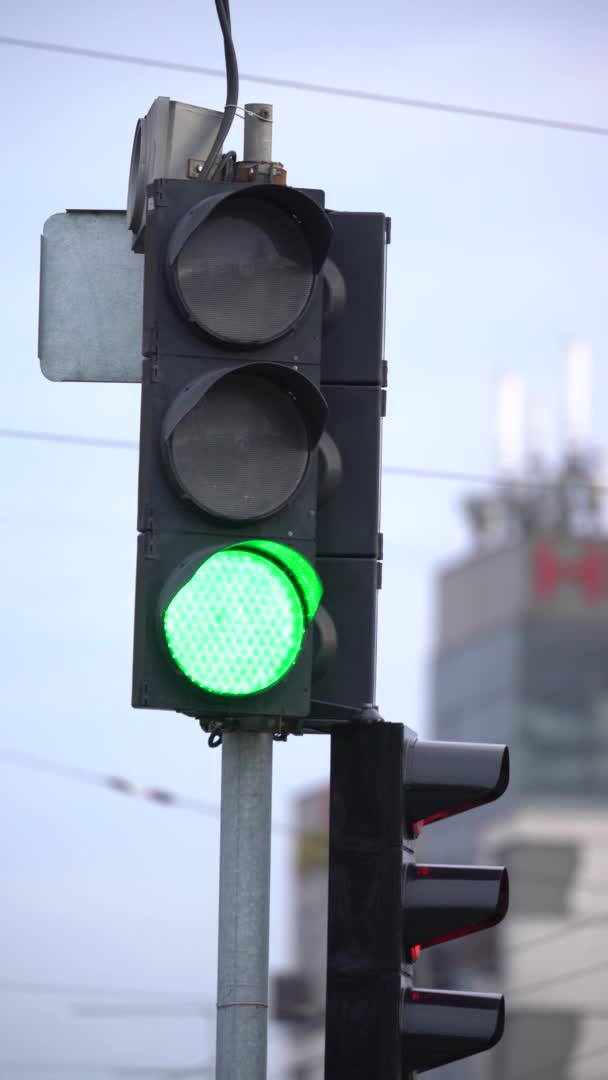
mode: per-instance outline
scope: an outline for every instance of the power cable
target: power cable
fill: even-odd
[[[394,465],[382,466],[382,473],[390,475],[405,476],[412,479],[432,479],[453,482],[496,487],[508,485],[521,490],[554,490],[555,484],[551,481],[519,479],[508,482],[495,475],[422,467]],[[95,436],[84,436],[61,433],[0,428],[0,439],[12,439],[28,441],[39,441],[62,444],[135,451],[139,450],[139,444],[131,440],[121,440]],[[608,487],[598,484],[591,484],[587,481],[572,479],[573,486],[584,488],[592,488],[599,493],[608,494]]]
[[[48,1072],[63,1073],[67,1072],[107,1074],[109,1072],[122,1076],[160,1076],[170,1080],[184,1077],[211,1076],[215,1071],[215,1066],[210,1065],[184,1066],[133,1065],[112,1063],[104,1064],[42,1061],[38,1062],[29,1062],[0,1059],[0,1071],[7,1070],[14,1072]]]
[[[250,82],[328,96],[332,96],[467,117],[483,119],[605,137],[608,133],[608,127],[577,122],[447,103],[380,93],[362,90],[241,72],[241,79]],[[138,56],[65,45],[37,40],[0,35],[0,45],[51,52],[97,60],[168,70],[217,78],[225,78],[226,73],[219,69]]]
[[[15,429],[0,429],[0,438],[30,441],[40,441],[72,445],[79,445],[100,448],[107,448],[125,450],[136,450],[140,447],[137,442],[130,440],[122,440],[93,436],[82,436],[63,433],[26,431]]]
[[[165,1002],[169,1004],[196,1004],[203,1006],[204,1002],[201,996],[191,991],[178,991],[174,992],[118,986],[96,986],[87,984],[43,982],[32,980],[2,978],[0,982],[0,992],[30,996],[71,997],[146,998]]]
[[[73,1008],[73,1012],[80,1017],[110,1019],[134,1019],[151,1018],[168,1020],[179,1019],[198,1019],[215,1015],[218,1007],[214,1004],[204,1005],[173,1002],[154,1006],[94,1003],[77,1004]]]
[[[226,100],[223,117],[211,149],[203,166],[201,174],[201,180],[210,179],[222,148],[231,128],[238,104],[239,86],[238,66],[234,44],[232,39],[229,0],[215,0],[216,10],[224,41],[224,48],[226,68]]]
[[[138,785],[121,776],[106,774],[61,762],[54,761],[12,748],[0,747],[0,761],[28,769],[42,772],[62,778],[108,789],[118,793],[145,799],[163,807],[171,806],[216,818],[220,817],[219,805],[206,802],[191,796],[185,796],[161,787]],[[272,821],[272,829],[275,833],[292,835],[298,831],[286,823]]]

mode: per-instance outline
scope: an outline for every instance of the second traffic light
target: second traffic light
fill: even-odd
[[[493,926],[502,920],[508,908],[508,878],[505,868],[417,864],[413,844],[421,826],[497,799],[508,786],[508,750],[502,746],[419,741],[400,724],[379,723],[355,726],[332,734],[327,1002],[325,1075],[330,1080],[376,1080],[378,1076],[408,1077],[489,1049],[501,1039],[504,1023],[504,1003],[501,995],[421,989],[414,985],[413,972],[421,949]]]

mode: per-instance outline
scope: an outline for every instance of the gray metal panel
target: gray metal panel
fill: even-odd
[[[142,363],[143,257],[131,252],[131,236],[126,227],[126,214],[122,211],[92,210],[75,210],[53,215],[45,222],[41,245],[41,258],[38,353],[42,372],[50,381],[75,381],[134,383],[141,381]]]

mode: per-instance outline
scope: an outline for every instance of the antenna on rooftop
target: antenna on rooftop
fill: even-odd
[[[501,480],[511,480],[521,476],[523,465],[523,382],[517,373],[510,371],[501,376],[498,383],[497,398],[497,470]]]
[[[578,457],[589,444],[590,432],[591,398],[591,374],[592,356],[590,346],[576,338],[569,343],[567,355],[566,382],[566,452],[568,456]]]

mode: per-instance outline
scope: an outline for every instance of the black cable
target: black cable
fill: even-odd
[[[339,97],[461,116],[512,123],[604,137],[608,136],[608,127],[570,121],[552,119],[523,114],[510,113],[493,110],[406,97],[267,76],[253,73],[241,73],[242,80],[270,86],[285,88],[323,95]],[[213,77],[225,77],[225,72],[218,69],[137,56],[0,35],[0,44],[100,60]]]
[[[191,796],[184,796],[163,788],[137,785],[121,776],[100,773],[80,767],[43,758],[23,751],[0,747],[0,761],[31,770],[43,772],[57,777],[111,790],[120,794],[140,797],[164,807],[172,806],[216,818],[220,817],[220,807]],[[274,833],[292,835],[298,830],[286,823],[273,821],[271,826]]]
[[[201,172],[201,181],[210,179],[225,141],[231,128],[238,104],[239,86],[238,64],[231,32],[231,24],[229,6],[229,0],[215,0],[216,9],[223,35],[226,70],[226,102],[222,119],[215,139]]]
[[[104,448],[138,450],[140,445],[136,442],[129,440],[121,440],[96,436],[81,436],[73,434],[48,432],[37,432],[15,429],[0,429],[0,439],[13,439],[27,441],[39,441]]]

